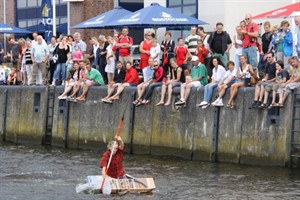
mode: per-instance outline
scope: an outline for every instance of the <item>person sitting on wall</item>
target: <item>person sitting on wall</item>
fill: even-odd
[[[279,96],[279,100],[277,104],[275,105],[278,107],[283,107],[284,105],[284,103],[289,94],[295,89],[299,88],[300,86],[300,62],[299,60],[296,56],[289,59],[289,61],[293,69],[293,73],[290,78],[286,83],[281,83],[279,91],[278,90]]]
[[[208,74],[206,66],[200,62],[199,61],[199,57],[195,56],[193,56],[191,60],[193,65],[190,76],[187,76],[186,78],[186,82],[181,85],[180,98],[180,100],[174,104],[177,105],[185,105],[190,93],[191,88],[194,87],[198,88],[201,87],[205,86],[208,82]]]
[[[224,76],[220,82],[219,81],[218,88],[219,95],[218,98],[211,104],[214,106],[220,107],[224,106],[223,102],[223,98],[227,89],[228,88],[237,81],[237,69],[235,68],[235,64],[233,61],[229,61],[227,64],[227,68],[230,70],[227,70]]]
[[[267,63],[265,71],[266,73],[263,79],[262,78],[262,82],[257,84],[255,90],[255,94],[254,101],[250,107],[248,108],[250,109],[254,109],[259,107],[263,108],[268,106],[262,103],[264,95],[264,91],[265,87],[275,81],[276,75],[276,63],[274,58],[274,54],[273,52],[269,52],[268,54],[267,52]]]
[[[161,93],[161,97],[160,101],[156,104],[158,106],[163,105],[168,106],[171,104],[172,92],[174,87],[182,86],[180,85],[185,82],[184,70],[178,65],[176,60],[177,59],[173,58],[169,60],[172,67],[172,78],[173,79],[169,80],[162,85]],[[168,89],[168,98],[166,103],[164,103],[164,99],[167,91]]]
[[[100,100],[103,102],[105,102],[112,96],[115,89],[116,88],[120,86],[124,81],[126,71],[125,70],[122,65],[122,62],[118,61],[116,63],[116,68],[114,72],[114,77],[113,81],[108,83],[107,88],[107,96]],[[110,102],[111,101],[107,102],[110,103]]]
[[[202,109],[203,109],[207,108],[210,104],[210,103],[213,93],[214,88],[218,86],[218,84],[224,76],[226,71],[224,67],[220,64],[222,64],[219,59],[220,58],[214,57],[213,57],[211,61],[210,67],[213,68],[212,71],[212,78],[211,76],[212,82],[206,85],[204,89],[204,96],[203,101],[199,104],[197,104],[198,107],[202,107]]]
[[[115,100],[118,100],[120,95],[126,87],[133,86],[137,86],[139,82],[139,79],[137,70],[132,66],[131,62],[127,61],[129,62],[126,62],[126,71],[125,76],[124,83],[121,84],[118,88],[116,93],[112,96],[108,98],[105,102],[108,103],[112,103],[114,99]]]
[[[84,78],[88,72],[86,68],[87,64],[86,62],[88,61],[88,65],[90,62],[89,60],[81,60],[79,63],[80,70],[79,75],[79,76],[78,80],[74,83],[73,90],[72,94],[66,98],[66,100],[76,102],[77,100],[76,101],[76,96],[80,89],[82,83],[84,79]]]
[[[77,82],[80,78],[80,70],[79,64],[78,62],[74,62],[73,66],[68,72],[68,76],[66,80],[65,81],[65,85],[64,92],[57,98],[60,99],[67,99],[67,95],[72,89]]]
[[[154,73],[153,78],[149,83],[147,89],[146,87],[146,92],[144,100],[139,102],[139,103],[135,105],[138,106],[142,104],[148,104],[150,103],[150,99],[152,95],[153,91],[155,88],[161,86],[166,80],[165,81],[166,77],[165,78],[163,67],[159,66],[159,62],[158,61],[154,61],[153,65],[154,67]]]
[[[263,105],[268,105],[267,104],[267,102],[269,94],[271,91],[272,89],[272,102],[268,107],[269,109],[277,105],[276,104],[275,102],[276,100],[276,95],[279,87],[281,83],[287,83],[285,82],[289,80],[289,73],[287,69],[284,69],[284,63],[280,60],[276,62],[276,78],[275,82],[272,83],[266,86],[265,90],[265,94]],[[266,107],[268,106],[264,106]]]
[[[105,84],[102,76],[100,72],[96,69],[92,68],[92,65],[91,67],[89,60],[86,60],[89,62],[86,66],[86,68],[88,72],[83,79],[83,81],[81,85],[82,90],[82,94],[78,97],[75,99],[78,101],[85,101],[86,99],[87,94],[91,86],[104,86]]]
[[[145,67],[143,70],[143,82],[138,85],[137,88],[137,98],[133,103],[133,104],[140,105],[142,101],[142,98],[144,94],[146,89],[151,81],[152,81],[154,71],[153,62],[154,64],[154,59],[150,57],[148,60],[149,66]]]
[[[234,107],[234,100],[240,87],[245,87],[249,85],[251,76],[253,76],[255,72],[250,64],[247,64],[247,58],[245,55],[241,55],[240,57],[240,61],[241,67],[239,68],[238,69],[237,75],[238,81],[235,83],[231,85],[230,92],[230,98],[227,104],[227,107],[233,109]]]

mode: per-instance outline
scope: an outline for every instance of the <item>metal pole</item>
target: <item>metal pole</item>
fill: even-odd
[[[56,36],[56,0],[53,0],[53,36]]]
[[[3,14],[4,24],[6,24],[6,0],[3,0]],[[4,56],[6,53],[6,33],[4,33]]]

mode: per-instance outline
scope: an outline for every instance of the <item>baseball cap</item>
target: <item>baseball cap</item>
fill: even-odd
[[[196,56],[192,56],[191,62],[192,61],[198,61],[200,59]]]

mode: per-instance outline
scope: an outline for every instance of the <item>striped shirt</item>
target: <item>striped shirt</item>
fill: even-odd
[[[197,48],[197,40],[201,38],[200,37],[199,35],[188,35],[185,40],[185,44],[187,47],[190,53],[193,55]]]
[[[30,65],[33,64],[31,54],[31,49],[26,49],[25,54],[25,63],[26,65]]]

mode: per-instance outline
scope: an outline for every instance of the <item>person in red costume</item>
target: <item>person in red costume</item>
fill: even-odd
[[[102,174],[104,178],[106,175],[113,178],[123,178],[125,175],[125,171],[123,166],[123,162],[124,146],[125,148],[124,143],[121,137],[119,136],[117,136],[115,141],[114,141],[109,142],[107,148],[107,152],[106,150],[102,157],[99,164],[100,168],[102,168]],[[112,157],[109,167],[107,171],[107,167],[111,153],[113,154]],[[117,143],[114,145],[115,142]]]

